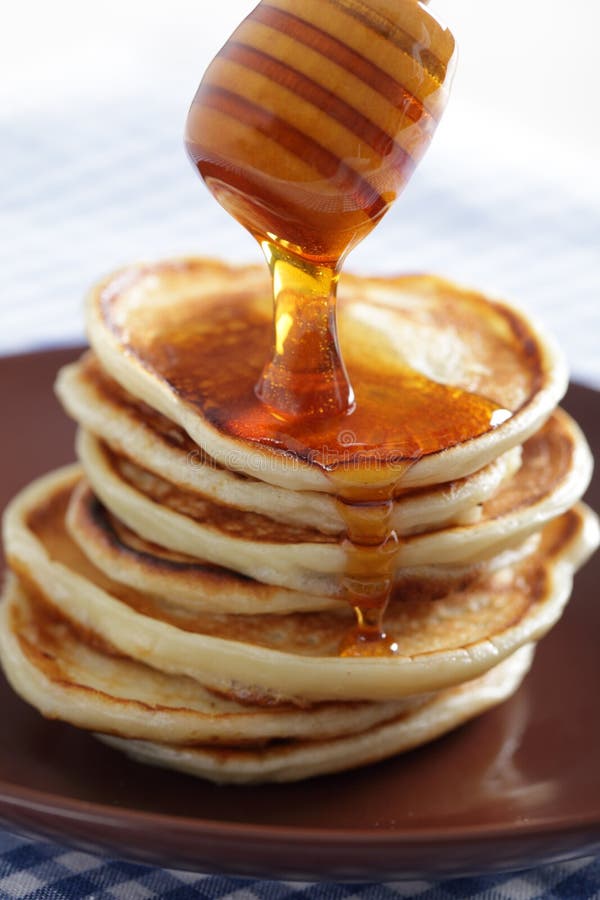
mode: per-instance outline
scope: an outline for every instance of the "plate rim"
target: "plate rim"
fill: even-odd
[[[563,820],[556,817],[551,819],[527,818],[510,825],[461,825],[435,829],[417,828],[413,830],[377,828],[357,829],[329,828],[237,822],[154,812],[87,801],[22,786],[16,789],[8,782],[0,779],[0,814],[7,802],[18,809],[25,810],[33,806],[44,807],[50,812],[57,810],[72,814],[84,814],[87,821],[113,820],[115,825],[129,823],[131,819],[153,826],[176,826],[192,832],[210,831],[212,835],[219,832],[228,837],[247,837],[255,835],[264,839],[271,835],[284,836],[294,842],[305,842],[312,839],[328,843],[347,841],[364,843],[365,839],[378,844],[383,840],[390,843],[412,843],[421,841],[445,843],[477,836],[480,840],[536,836],[543,834],[566,834],[597,828],[600,841],[600,812],[582,817],[569,816]]]

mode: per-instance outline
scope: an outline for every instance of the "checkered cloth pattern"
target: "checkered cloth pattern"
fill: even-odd
[[[231,260],[258,260],[256,245],[212,200],[186,165],[179,136],[184,109],[137,102],[99,106],[29,119],[15,117],[4,123],[0,175],[0,269],[2,273],[0,353],[79,341],[82,337],[81,297],[86,287],[104,272],[132,260],[195,253],[226,256]],[[352,255],[351,267],[363,272],[433,271],[512,299],[539,317],[560,337],[577,378],[600,386],[598,335],[600,284],[600,201],[597,192],[572,190],[550,165],[518,167],[495,160],[474,158],[463,148],[440,150],[434,147],[404,197],[379,230]],[[148,900],[152,898],[231,898],[237,900],[319,900],[415,897],[424,900],[471,898],[479,900],[600,899],[600,860],[581,859],[520,874],[456,880],[444,883],[348,884],[305,884],[247,880],[163,870],[82,853],[57,844],[25,840],[0,830],[0,900],[102,900]]]
[[[33,842],[5,833],[0,835],[0,900],[141,900],[254,900],[393,900],[397,898],[414,898],[418,900],[590,900],[600,897],[600,860],[584,858],[523,873],[462,879],[435,883],[418,881],[374,884],[278,882],[193,874],[188,872],[152,868],[142,865],[100,857],[47,842]]]

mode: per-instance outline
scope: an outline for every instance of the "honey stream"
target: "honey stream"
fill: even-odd
[[[434,452],[488,431],[497,404],[460,390],[439,385],[412,371],[392,383],[375,371],[377,360],[367,361],[352,385],[342,358],[336,320],[336,291],[342,264],[349,251],[373,229],[402,190],[429,143],[445,105],[456,52],[452,35],[416,0],[273,0],[260,3],[230,38],[206,71],[187,117],[186,144],[189,156],[217,200],[257,239],[267,259],[273,282],[274,318],[271,359],[266,352],[259,372],[244,366],[234,354],[256,361],[256,337],[241,305],[238,309],[237,337],[218,361],[218,351],[196,346],[196,361],[186,361],[203,385],[210,414],[219,426],[244,438],[310,459],[330,476],[346,528],[346,568],[341,584],[344,596],[356,611],[357,629],[345,638],[340,651],[348,655],[394,653],[393,637],[385,638],[383,618],[393,584],[399,539],[391,524],[394,496],[406,468],[424,453]],[[226,391],[222,375],[210,377],[217,365],[237,374]]]

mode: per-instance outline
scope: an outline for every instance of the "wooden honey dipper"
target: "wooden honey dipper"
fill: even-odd
[[[336,325],[336,287],[344,257],[379,221],[402,190],[431,139],[446,104],[456,47],[452,36],[418,0],[262,0],[236,30],[207,69],[192,104],[187,121],[186,146],[191,159],[217,199],[261,243],[273,276],[275,308],[274,352],[257,387],[258,396],[278,414],[287,417],[321,417],[346,413],[353,407],[354,395],[340,355]]]

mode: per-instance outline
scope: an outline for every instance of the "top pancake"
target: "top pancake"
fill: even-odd
[[[359,413],[313,428],[308,443],[291,422],[283,423],[278,439],[264,443],[264,433],[273,433],[273,422],[254,421],[257,440],[250,440],[231,418],[232,408],[240,420],[249,409],[255,417],[254,386],[270,353],[272,313],[267,271],[256,267],[232,268],[216,261],[189,260],[134,266],[110,276],[90,291],[87,308],[88,337],[107,372],[124,388],[181,427],[211,457],[225,467],[292,490],[339,491],[323,463],[331,449],[338,461],[347,445],[363,447],[370,465],[357,466],[355,457],[339,466],[353,483],[396,484],[403,461],[410,457],[411,465],[402,475],[402,487],[437,484],[468,476],[524,440],[544,422],[566,389],[567,375],[563,358],[552,342],[539,333],[520,313],[436,278],[421,276],[374,280],[345,275],[340,286],[339,323],[342,350],[354,388],[375,397],[379,390],[394,390],[398,398],[398,432],[392,445],[374,430],[363,444]],[[437,451],[434,439],[401,432],[408,411],[435,437],[436,423],[454,401],[448,386],[480,396],[513,414],[508,418],[501,414],[497,427],[471,431],[469,417],[452,423],[459,437],[453,446]],[[422,390],[422,376],[428,379],[428,390]]]

